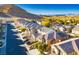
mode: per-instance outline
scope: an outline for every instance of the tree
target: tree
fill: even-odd
[[[47,49],[48,45],[44,43],[40,42],[36,42],[38,43],[34,44],[34,48],[36,48],[41,52],[39,53],[43,54],[43,52],[47,51]]]
[[[50,22],[48,21],[42,21],[42,24],[40,25],[48,27],[50,26]]]
[[[20,30],[23,32],[27,29],[23,27],[20,27]]]

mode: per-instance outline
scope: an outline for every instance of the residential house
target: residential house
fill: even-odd
[[[78,34],[79,36],[79,24],[77,24],[72,30],[73,35],[74,34]]]
[[[39,34],[40,33],[42,38],[42,42],[43,41],[47,43],[49,42],[47,41],[51,41],[55,39],[56,39],[56,31],[52,29],[42,26],[41,28],[37,30]]]
[[[54,26],[57,31],[61,31],[64,32],[66,30],[64,26],[61,24],[56,24],[58,25],[54,25]]]
[[[66,32],[71,33],[72,31],[73,26],[71,25],[64,25],[65,31]]]
[[[56,39],[58,39],[62,41],[69,39],[69,35],[67,33],[63,32],[57,32],[56,35]]]
[[[79,54],[79,45],[78,41],[79,43],[79,38],[71,38],[73,39],[69,39],[65,41],[64,41],[54,44],[51,45],[51,54],[53,54],[56,55],[54,54],[59,55],[74,55]]]

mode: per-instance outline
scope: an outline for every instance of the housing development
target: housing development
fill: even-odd
[[[51,15],[53,16],[49,15],[40,15],[32,14],[29,12],[28,12],[20,7],[16,5],[4,4],[6,5],[1,5],[0,8],[0,55],[78,55],[79,53],[79,17],[78,13],[77,15]]]

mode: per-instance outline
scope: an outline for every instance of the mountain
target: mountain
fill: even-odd
[[[0,17],[11,17],[5,13],[1,12],[0,13]]]
[[[53,16],[79,16],[79,14],[74,13],[76,14],[71,13],[67,14],[57,14]]]
[[[41,16],[33,14],[32,14],[21,8],[15,5],[11,4],[3,4],[5,5],[1,5],[0,8],[0,12],[4,13],[9,14],[12,16],[25,18],[32,19],[37,19],[41,18]]]
[[[59,14],[47,15],[39,15],[41,16],[45,16],[49,17],[54,16],[79,16],[79,13],[70,13],[66,14]]]

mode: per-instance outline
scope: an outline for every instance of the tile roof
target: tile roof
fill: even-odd
[[[62,32],[57,32],[57,36],[58,35],[61,37],[66,37],[68,35],[66,33]]]
[[[20,23],[21,23],[26,27],[30,29],[37,29],[41,26],[39,24],[32,22],[27,21],[25,20],[21,20]]]
[[[71,53],[76,50],[74,49],[75,47],[73,43],[71,42],[74,41],[75,42],[78,49],[79,51],[79,38],[73,38],[69,39],[65,41],[60,42],[53,45],[60,46],[67,54]],[[57,48],[60,49],[59,47]],[[77,50],[76,52],[78,53]]]
[[[51,29],[46,27],[42,27],[41,26],[40,31],[48,33],[47,32],[49,31],[53,29]]]
[[[79,39],[74,41],[76,42],[76,44],[79,50]]]
[[[49,39],[48,40],[52,39],[56,39],[56,32],[54,30],[50,30],[46,33],[45,38],[45,39]]]
[[[59,45],[66,53],[70,53],[74,50],[72,45],[72,41],[62,44]]]

